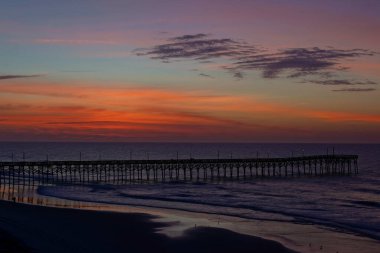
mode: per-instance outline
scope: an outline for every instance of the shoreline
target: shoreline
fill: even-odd
[[[172,226],[174,222],[159,220],[160,217],[145,213],[123,213],[107,211],[97,211],[39,206],[5,201],[0,201],[0,228],[5,231],[36,252],[149,252],[153,251],[158,252],[243,252],[292,253],[296,252],[286,248],[278,242],[257,237],[237,233],[224,228],[201,226],[184,229],[182,235],[171,237],[159,232],[161,230]]]
[[[171,238],[176,238],[182,236],[185,230],[200,226],[224,229],[240,234],[244,235],[257,237],[278,242],[287,248],[297,252],[311,253],[318,251],[322,248],[324,253],[334,253],[338,252],[353,253],[359,252],[366,253],[375,253],[379,252],[380,246],[380,242],[377,240],[346,232],[332,229],[323,225],[299,223],[292,220],[287,221],[263,220],[250,219],[226,214],[218,214],[181,210],[173,208],[157,207],[151,207],[142,205],[95,202],[90,202],[66,198],[60,198],[42,194],[38,191],[39,187],[35,187],[7,188],[2,188],[1,197],[8,203],[14,200],[24,205],[32,207],[37,206],[43,207],[69,210],[94,211],[130,214],[135,213],[146,214],[154,217],[152,221],[161,223],[162,222],[170,224],[170,226],[164,226],[157,228],[156,232]]]
[[[78,201],[55,198],[37,195],[43,199],[38,199],[33,203],[13,203],[9,201],[0,200],[0,229],[3,228],[3,222],[4,205],[12,209],[12,206],[23,206],[24,213],[29,213],[29,210],[38,208],[48,215],[52,212],[57,212],[51,210],[63,210],[58,212],[64,212],[71,213],[75,212],[94,213],[116,215],[142,215],[150,218],[144,222],[153,223],[154,230],[154,234],[158,234],[169,240],[178,240],[178,238],[185,238],[189,236],[193,239],[200,235],[205,233],[209,236],[217,236],[213,240],[220,241],[227,233],[232,233],[235,238],[253,238],[257,241],[258,239],[277,243],[282,247],[274,252],[302,252],[306,253],[317,252],[334,253],[338,252],[355,253],[359,251],[365,253],[377,253],[380,248],[380,243],[379,241],[364,237],[332,230],[328,228],[321,226],[309,224],[298,224],[290,222],[284,222],[253,220],[225,215],[209,214],[161,208],[124,205],[113,205],[90,202]],[[235,248],[228,252],[246,252],[244,248],[237,251]],[[221,248],[204,252],[212,252],[216,251],[223,252]],[[17,230],[13,235],[18,235]],[[90,221],[96,224],[98,221]],[[63,218],[58,216],[58,220]],[[268,252],[262,250],[258,252]],[[48,200],[52,202],[44,202]]]
[[[258,218],[253,218],[242,215],[230,214],[224,214],[210,211],[199,211],[191,210],[186,208],[172,207],[165,206],[165,207],[143,204],[132,204],[118,203],[110,201],[109,202],[105,201],[91,202],[78,198],[56,196],[44,193],[41,192],[39,186],[36,192],[40,198],[41,197],[48,199],[54,199],[72,202],[92,204],[102,206],[110,206],[115,207],[111,210],[124,212],[125,207],[126,208],[136,207],[141,209],[145,212],[156,209],[159,210],[164,210],[167,212],[182,212],[192,214],[200,214],[214,216],[228,216],[246,220],[257,221],[265,221],[283,223],[289,223],[305,225],[310,225],[316,227],[322,227],[326,230],[353,235],[360,237],[372,239],[380,242],[380,238],[377,236],[367,232],[360,228],[356,229],[341,224],[337,225],[328,221],[316,220],[312,218],[303,216],[295,216],[279,211],[250,210],[256,213],[273,214],[280,216],[282,216],[282,219],[266,218],[262,217]],[[164,201],[170,203],[183,203],[195,205],[209,205],[198,202],[179,202],[170,200],[158,199],[160,201]],[[235,207],[219,205],[211,205],[214,206],[229,208],[235,208]],[[296,219],[298,218],[302,218],[302,220]],[[284,218],[288,216],[288,219]]]

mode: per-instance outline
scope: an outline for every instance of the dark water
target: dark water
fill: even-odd
[[[333,228],[357,233],[380,240],[380,145],[372,144],[199,144],[153,143],[0,143],[0,160],[6,161],[39,160],[80,160],[117,159],[167,159],[176,158],[178,153],[178,158],[216,158],[219,152],[219,158],[235,157],[233,158],[256,157],[258,151],[260,157],[278,157],[296,155],[325,154],[334,150],[336,154],[358,154],[360,174],[356,176],[334,177],[296,178],[290,179],[256,179],[243,182],[205,183],[192,183],[182,184],[170,183],[116,186],[110,185],[78,187],[74,186],[48,186],[40,187],[39,193],[45,195],[68,199],[115,204],[154,206],[200,212],[227,214],[246,218],[323,224]]]

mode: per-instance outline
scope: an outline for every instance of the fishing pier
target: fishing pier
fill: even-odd
[[[0,184],[19,185],[60,184],[118,184],[151,182],[190,181],[231,180],[245,180],[257,178],[277,178],[315,176],[340,176],[358,174],[358,155],[316,155],[307,156],[280,158],[258,158],[236,159],[185,159],[151,160],[126,160],[72,161],[50,161],[0,162]]]

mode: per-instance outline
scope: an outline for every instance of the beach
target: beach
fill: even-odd
[[[377,253],[380,246],[379,241],[310,224],[298,224],[281,222],[249,220],[236,217],[206,214],[167,209],[132,206],[103,205],[71,201],[60,202],[51,198],[37,200],[40,205],[20,203],[9,201],[0,201],[0,228],[3,232],[1,237],[1,244],[8,249],[2,252],[153,252],[259,252],[278,253],[303,252],[307,253],[318,252],[334,253],[338,252],[355,253],[353,252]]]
[[[162,222],[154,221],[155,216],[141,213],[124,213],[104,211],[79,210],[38,206],[0,201],[0,227],[12,236],[13,240],[2,237],[2,244],[6,242],[15,244],[17,238],[24,251],[15,250],[12,252],[154,252],[273,252],[286,253],[295,252],[286,248],[277,242],[256,237],[236,233],[226,229],[200,226],[185,230],[182,236],[176,237],[170,237],[161,233],[156,233],[161,229],[171,226],[171,222]]]

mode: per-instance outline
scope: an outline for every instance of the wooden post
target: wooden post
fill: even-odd
[[[284,164],[285,168],[284,167],[285,171],[285,177],[289,176],[288,175],[288,163],[286,160]]]
[[[303,175],[306,175],[306,168],[305,161],[304,158],[302,162],[303,164]]]
[[[297,164],[298,174],[299,178],[301,176],[300,169],[300,162],[301,161],[297,160]]]
[[[294,162],[292,158],[291,165],[291,174],[293,178],[294,175]]]

